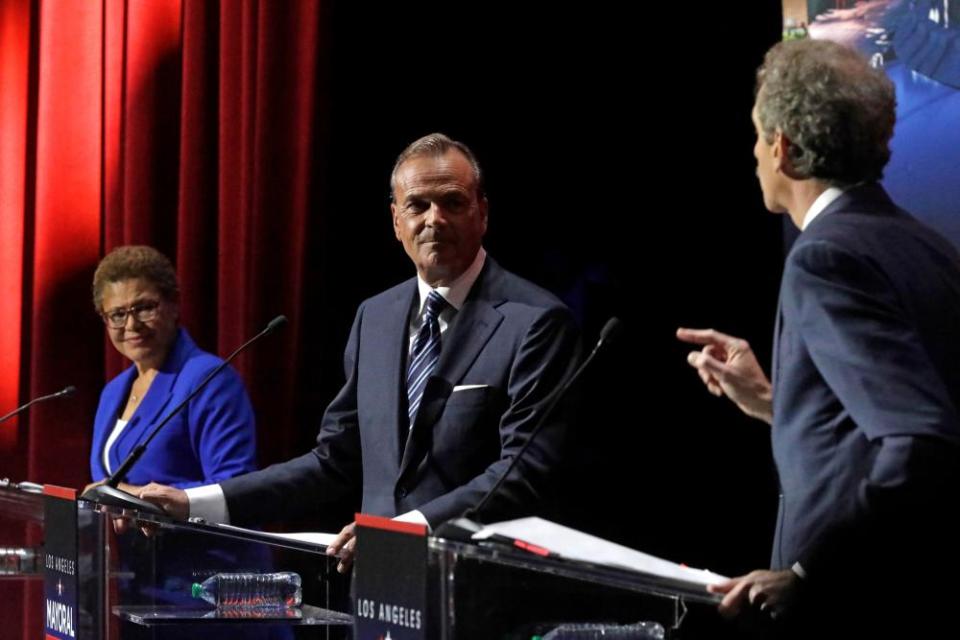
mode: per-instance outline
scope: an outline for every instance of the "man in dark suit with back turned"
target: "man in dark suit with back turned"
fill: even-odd
[[[398,157],[391,177],[393,226],[396,236],[417,268],[417,276],[363,302],[356,315],[344,355],[346,383],[324,413],[315,449],[301,457],[220,483],[184,492],[153,484],[140,493],[177,517],[200,516],[210,521],[252,523],[304,515],[362,494],[362,511],[436,526],[477,504],[528,439],[548,397],[576,361],[578,338],[570,311],[551,294],[499,267],[480,246],[487,227],[487,201],[483,192],[481,170],[471,150],[439,133],[416,140]],[[559,410],[551,418],[483,516],[487,519],[531,513],[539,508],[566,431],[566,415]],[[329,553],[342,553],[341,572],[350,565],[354,541],[351,523],[330,547]]]
[[[895,205],[878,183],[890,155],[888,144],[896,120],[893,83],[855,52],[832,42],[805,40],[775,45],[759,71],[753,118],[757,134],[754,152],[765,205],[771,212],[786,213],[802,232],[786,258],[776,324],[771,384],[745,341],[710,330],[679,329],[679,339],[704,346],[687,357],[713,395],[729,397],[746,413],[772,424],[772,446],[780,482],[781,498],[770,571],[754,571],[713,589],[724,595],[720,612],[734,615],[753,606],[773,616],[773,630],[802,637],[925,637],[943,622],[958,591],[951,573],[958,567],[958,528],[954,524],[960,466],[960,271],[955,247]],[[941,592],[941,570],[953,585]]]

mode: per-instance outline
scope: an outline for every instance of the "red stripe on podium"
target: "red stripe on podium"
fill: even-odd
[[[75,501],[77,492],[76,489],[61,487],[55,485],[45,484],[43,490],[44,494],[68,500]]]
[[[422,524],[398,521],[383,517],[359,513],[354,515],[357,526],[386,530],[423,536],[427,534],[427,527]]]

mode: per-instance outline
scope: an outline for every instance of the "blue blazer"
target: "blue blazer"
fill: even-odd
[[[240,377],[230,366],[214,378],[199,395],[161,430],[129,473],[126,482],[140,486],[152,481],[181,488],[213,483],[256,469],[255,436],[255,420],[251,405]],[[112,470],[116,470],[133,448],[147,437],[154,426],[185,398],[222,360],[199,349],[185,330],[180,328],[169,356],[142,401],[112,447],[109,456]],[[125,405],[132,384],[137,375],[135,366],[131,366],[107,384],[101,395],[95,419],[91,465],[92,478],[96,481],[109,476],[102,463],[103,447]]]
[[[899,555],[905,572],[916,571],[907,555],[918,550],[903,537],[924,528],[956,498],[960,454],[960,257],[950,243],[897,207],[878,184],[868,184],[846,191],[803,231],[788,255],[782,281],[773,360],[773,412],[772,445],[782,491],[772,562],[774,568],[786,568],[799,561],[809,575],[824,574],[841,581],[874,564],[889,568]],[[920,547],[933,545],[932,533]],[[890,586],[889,577],[873,587]]]
[[[314,513],[326,504],[349,502],[362,493],[362,505],[350,505],[369,513],[390,517],[418,508],[433,527],[475,505],[493,484],[528,437],[547,397],[577,357],[578,337],[570,311],[551,294],[506,271],[488,258],[468,297],[443,336],[441,357],[427,384],[415,422],[408,438],[405,378],[410,317],[418,298],[416,277],[363,302],[356,315],[344,355],[346,382],[323,416],[315,449],[299,458],[221,483],[232,521],[255,522]],[[557,464],[568,416],[560,410],[552,417],[489,509],[488,518],[531,512],[538,507],[551,469]]]

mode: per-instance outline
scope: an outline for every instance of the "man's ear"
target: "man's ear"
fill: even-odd
[[[479,198],[479,209],[482,217],[483,225],[483,233],[485,234],[487,230],[488,220],[488,203],[487,199],[485,195],[481,195]]]
[[[774,161],[774,169],[792,179],[801,179],[795,168],[790,154],[790,150],[793,144],[789,137],[778,128],[775,132],[772,152]]]
[[[392,220],[393,227],[395,234],[396,240],[402,240],[400,233],[397,206],[395,202],[390,202],[390,209]]]

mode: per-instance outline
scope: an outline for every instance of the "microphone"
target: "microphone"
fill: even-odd
[[[614,316],[608,320],[602,329],[598,340],[591,352],[577,368],[558,388],[547,400],[547,405],[527,440],[515,456],[505,471],[477,505],[468,509],[458,518],[443,524],[437,531],[438,536],[461,540],[469,540],[470,536],[480,529],[480,525],[471,519],[478,516],[510,475],[560,401],[566,394],[567,390],[574,384],[604,346],[614,342],[622,331],[622,322]]]
[[[59,391],[54,393],[38,397],[31,400],[25,404],[8,413],[0,418],[0,423],[1,423],[18,414],[25,410],[34,404],[61,397],[68,397],[73,395],[77,390],[75,386],[71,385]]]
[[[220,372],[239,354],[255,342],[272,333],[287,323],[287,316],[279,315],[269,322],[263,330],[236,349],[219,365],[210,372],[184,400],[159,421],[144,441],[135,447],[117,470],[102,484],[92,488],[81,495],[82,499],[100,504],[128,509],[133,509],[154,515],[166,515],[165,511],[157,505],[143,500],[117,488],[130,469],[141,457],[152,440],[169,421],[183,410],[192,399]]]

